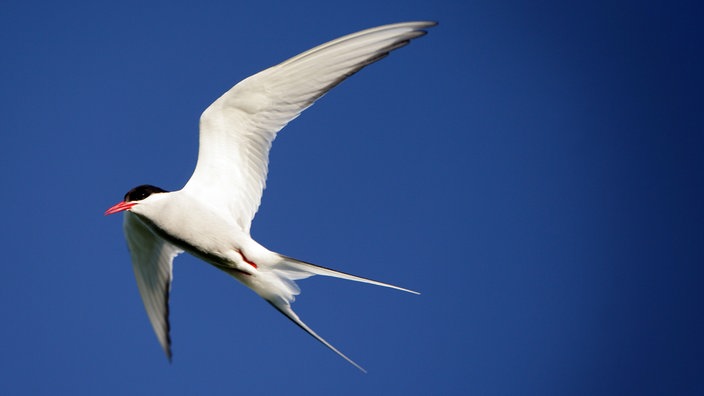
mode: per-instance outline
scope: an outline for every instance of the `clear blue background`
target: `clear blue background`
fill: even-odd
[[[562,1],[322,1],[41,2],[4,0],[0,14],[0,160],[3,262],[0,268],[0,393],[4,395],[84,395],[381,394],[542,395],[703,394],[704,274],[704,116],[701,12],[685,2]],[[153,335],[137,291],[118,216],[104,218],[102,212],[137,184],[150,183],[176,190],[188,179],[196,161],[198,116],[205,107],[240,79],[327,40],[379,24],[420,19],[440,21],[428,35],[347,80],[286,128],[273,145],[268,185],[252,235],[274,251],[418,290],[421,296],[321,277],[300,281],[303,292],[293,307],[309,325],[370,371],[365,376],[312,339],[240,284],[219,271],[185,255],[176,260],[171,309],[174,362],[169,365]]]

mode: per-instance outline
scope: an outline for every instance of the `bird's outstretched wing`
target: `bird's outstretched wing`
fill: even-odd
[[[411,40],[425,34],[424,29],[434,26],[435,22],[407,22],[382,26],[362,31],[336,39],[307,51],[241,81],[209,106],[203,113],[200,120],[200,145],[196,169],[183,190],[198,196],[202,201],[234,217],[245,232],[249,233],[251,222],[259,206],[267,174],[269,150],[277,132],[333,87],[365,66],[381,59],[391,51],[406,45]]]
[[[171,342],[169,333],[168,302],[172,276],[172,260],[183,251],[153,233],[142,221],[138,216],[130,212],[126,212],[124,218],[124,231],[132,259],[133,267],[138,286],[147,314],[158,339],[168,358],[171,359]]]

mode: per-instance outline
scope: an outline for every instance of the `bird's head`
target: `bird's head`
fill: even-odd
[[[154,194],[165,193],[167,191],[158,187],[150,185],[141,185],[132,189],[125,194],[123,201],[109,208],[105,213],[105,215],[109,215],[130,209]]]

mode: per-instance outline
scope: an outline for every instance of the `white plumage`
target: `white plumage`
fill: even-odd
[[[259,206],[267,174],[269,150],[277,132],[328,91],[355,72],[425,33],[424,29],[434,26],[435,22],[408,22],[377,27],[339,38],[305,52],[243,80],[220,97],[203,112],[200,121],[200,145],[196,170],[181,191],[168,192],[152,186],[140,186],[127,193],[124,200],[108,210],[106,215],[126,210],[124,228],[139,289],[151,323],[164,350],[171,357],[168,317],[168,296],[170,288],[173,258],[181,252],[186,251],[225,271],[253,290],[299,326],[359,369],[364,370],[305,325],[289,306],[300,291],[294,281],[314,275],[329,276],[369,283],[415,293],[410,290],[321,267],[272,252],[254,241],[249,234],[252,220]]]

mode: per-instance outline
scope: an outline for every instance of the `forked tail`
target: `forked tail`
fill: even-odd
[[[269,303],[293,322],[323,344],[360,370],[364,373],[368,373],[365,369],[333,346],[314,331],[303,322],[292,309],[288,303],[284,304],[278,304],[274,301],[268,300]]]
[[[290,274],[292,280],[303,279],[315,275],[328,276],[386,287],[407,292],[418,295],[421,293],[412,290],[362,277],[357,276],[334,270],[282,255],[279,255],[283,261],[275,266],[275,270]]]
[[[280,312],[313,337],[363,372],[367,371],[320,336],[303,322],[292,309],[290,304],[295,300],[295,296],[301,291],[295,283],[296,280],[307,278],[314,275],[319,275],[339,278],[381,286],[416,294],[421,294],[415,291],[389,284],[333,270],[289,257],[280,255],[281,261],[273,266],[266,268],[259,268],[258,275],[262,288],[253,287],[254,285],[249,284],[259,295],[265,299]]]

